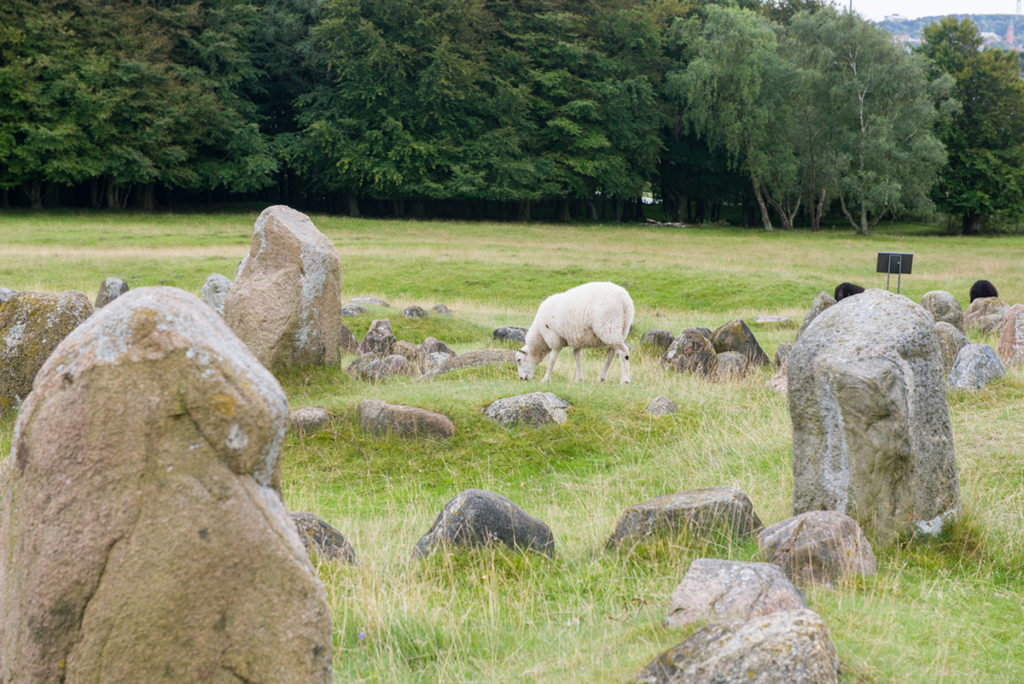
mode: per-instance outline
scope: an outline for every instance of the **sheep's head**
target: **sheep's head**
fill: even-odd
[[[524,347],[516,351],[515,356],[519,377],[523,380],[531,380],[539,363],[539,359],[534,359],[529,353],[527,348]]]

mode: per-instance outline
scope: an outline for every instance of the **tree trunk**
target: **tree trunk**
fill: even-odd
[[[867,211],[866,207],[862,205],[861,207],[860,216],[859,233],[866,236],[870,234],[870,227],[868,222]]]
[[[588,210],[591,221],[595,222],[599,221],[597,209],[595,203],[590,199],[586,199],[586,206]]]
[[[521,222],[529,222],[531,219],[531,204],[530,200],[522,200],[517,203],[517,220]]]
[[[424,218],[425,214],[425,210],[424,201],[419,198],[413,200],[411,210],[411,215],[413,218],[420,219]]]
[[[359,217],[360,215],[359,205],[357,196],[351,192],[346,192],[345,195],[348,216],[353,217]]]
[[[8,188],[2,188],[0,191],[0,199],[3,199],[0,203],[4,209],[10,209],[10,200]]]
[[[981,229],[981,216],[975,212],[970,214],[964,214],[962,221],[962,232],[965,234],[978,234]]]
[[[43,209],[43,203],[42,182],[38,179],[33,179],[28,183],[27,187],[23,185],[22,188],[29,200],[32,209]]]
[[[557,220],[561,222],[571,222],[570,203],[569,198],[561,198],[559,201],[558,218]]]
[[[154,198],[155,184],[151,182],[145,185],[144,189],[142,202],[144,211],[151,212],[154,210]]]
[[[760,210],[764,231],[771,232],[773,230],[767,206],[759,188],[759,184],[756,180],[752,178],[753,191]]]
[[[826,191],[823,187],[818,202],[812,206],[810,213],[811,231],[816,232],[820,230],[826,196]]]

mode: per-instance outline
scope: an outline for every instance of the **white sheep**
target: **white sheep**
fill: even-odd
[[[621,384],[630,382],[628,348],[624,342],[633,322],[634,306],[631,298],[624,288],[609,282],[590,282],[548,297],[540,304],[534,320],[526,335],[525,344],[515,355],[520,379],[531,380],[539,362],[551,351],[551,358],[542,382],[549,381],[560,350],[567,346],[573,347],[576,366],[576,382],[583,381],[580,358],[582,348],[609,347],[606,363],[598,379],[604,381],[616,351],[620,355]]]

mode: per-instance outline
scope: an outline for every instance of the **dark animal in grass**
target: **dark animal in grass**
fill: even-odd
[[[859,294],[864,292],[864,288],[855,284],[847,282],[843,282],[836,287],[834,293],[834,298],[837,302],[847,297],[854,295]]]
[[[969,293],[971,303],[976,299],[990,297],[998,297],[998,292],[994,285],[990,282],[986,280],[977,280],[971,287]]]

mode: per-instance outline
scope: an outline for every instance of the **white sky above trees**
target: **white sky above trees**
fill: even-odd
[[[877,21],[890,14],[899,14],[906,18],[915,18],[927,16],[940,16],[948,14],[1016,14],[1017,0],[852,0],[854,12],[872,21]],[[831,0],[838,9],[849,9],[851,0]]]

